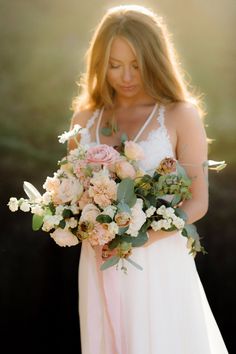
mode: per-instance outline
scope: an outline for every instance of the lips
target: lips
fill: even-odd
[[[135,88],[135,86],[133,85],[129,85],[131,86],[121,86],[120,85],[121,89],[126,90],[131,90]]]

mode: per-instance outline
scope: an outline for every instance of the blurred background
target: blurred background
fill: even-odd
[[[72,113],[71,102],[77,91],[76,83],[84,69],[84,55],[93,31],[107,7],[127,3],[123,1],[90,0],[85,2],[75,0],[0,0],[1,75],[0,100],[1,201],[0,272],[0,315],[1,353],[6,354],[20,348],[26,353],[43,353],[50,350],[54,353],[80,353],[77,278],[80,246],[62,249],[44,232],[31,230],[31,214],[21,212],[11,213],[6,205],[11,196],[24,197],[23,181],[31,182],[41,191],[47,175],[52,176],[57,166],[57,162],[66,152],[66,146],[58,143],[57,136],[69,128]],[[235,186],[236,158],[235,154],[236,144],[236,101],[235,38],[236,0],[155,0],[128,2],[149,7],[162,16],[167,24],[187,78],[196,92],[203,94],[207,113],[205,120],[208,137],[214,140],[209,147],[209,159],[227,161],[227,167],[221,172],[210,171],[210,204],[208,214],[196,224],[208,254],[196,256],[196,265],[212,310],[230,353],[236,353],[234,315],[236,289],[235,280],[235,229],[236,193]]]

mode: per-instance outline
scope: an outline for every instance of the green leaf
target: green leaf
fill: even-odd
[[[126,133],[122,133],[121,138],[121,143],[124,144],[126,140],[127,142],[128,139],[127,134]]]
[[[137,237],[131,237],[133,236],[125,235],[121,236],[121,240],[132,244],[133,247],[139,247],[146,243],[148,239],[147,233],[146,232],[142,232],[140,231]]]
[[[177,208],[175,208],[175,213],[178,217],[182,218],[186,223],[187,219],[187,214],[179,207]]]
[[[118,264],[118,263],[120,259],[120,258],[116,256],[113,256],[106,261],[100,266],[100,270],[104,270],[113,266],[117,264]]]
[[[120,238],[117,234],[114,239],[109,242],[108,247],[111,251],[112,250],[116,248],[120,242]]]
[[[119,183],[117,191],[117,198],[120,203],[121,201],[127,204],[128,204],[129,207],[132,207],[135,203],[137,198],[134,192],[134,182],[133,180],[129,178],[125,178]]]
[[[31,201],[33,201],[37,198],[42,196],[41,195],[37,189],[30,183],[26,181],[24,181],[23,186],[23,188],[25,192]]]
[[[121,200],[118,204],[117,206],[118,212],[126,212],[130,214],[131,214],[131,210],[128,204],[125,203],[124,200]]]
[[[60,228],[64,229],[66,225],[66,223],[64,219],[60,221],[59,226]]]
[[[184,227],[185,231],[186,230],[188,237],[190,237],[196,240],[199,240],[199,234],[198,234],[196,226],[193,224],[186,224]]]
[[[112,221],[112,219],[109,215],[101,214],[96,217],[96,221],[97,221],[102,224],[103,223],[111,223]]]
[[[182,199],[181,196],[181,194],[175,194],[171,202],[171,206],[174,207],[176,204],[177,206]]]
[[[118,231],[118,235],[122,235],[128,230],[129,226],[125,227],[120,227]]]
[[[34,231],[38,231],[41,227],[43,223],[43,216],[41,216],[34,214],[32,218],[32,228]]]
[[[64,209],[62,214],[63,218],[68,218],[72,216],[73,216],[73,214],[71,210],[69,209]]]

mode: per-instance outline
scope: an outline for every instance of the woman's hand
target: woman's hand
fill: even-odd
[[[177,232],[178,234],[178,230],[170,231],[166,231],[158,230],[160,231],[155,231],[151,229],[150,229],[146,232],[148,232],[149,238],[147,242],[142,246],[144,247],[148,247],[152,244],[156,242],[161,239],[172,236],[176,235]]]

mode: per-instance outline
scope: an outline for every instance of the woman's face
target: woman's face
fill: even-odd
[[[137,59],[130,45],[124,39],[120,37],[116,37],[112,42],[109,60],[107,74],[107,80],[111,87],[115,90],[116,94],[125,97],[133,97],[143,92],[143,86],[140,71],[138,65]]]

